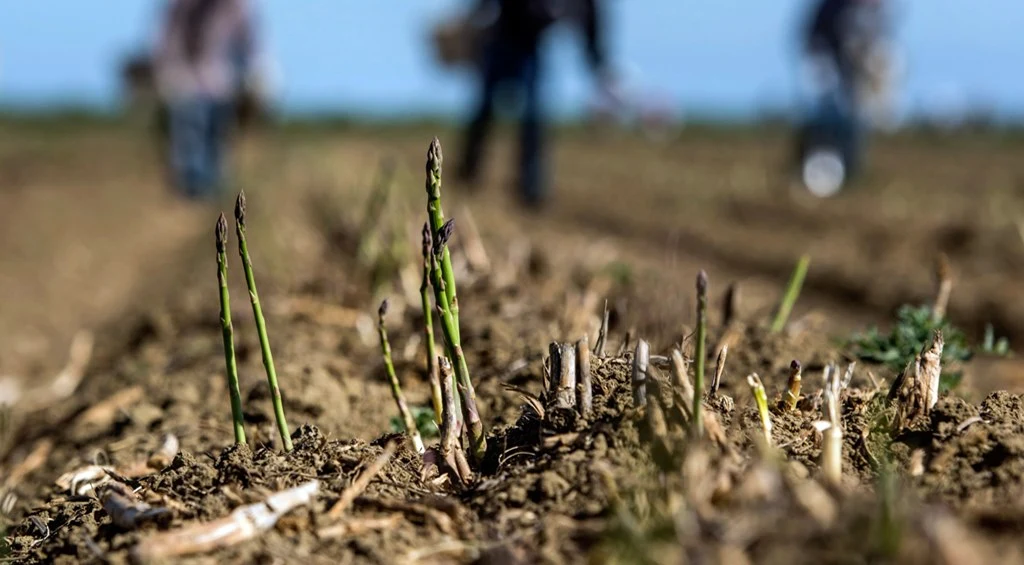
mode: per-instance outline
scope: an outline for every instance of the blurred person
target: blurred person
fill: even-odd
[[[168,0],[153,59],[155,79],[159,95],[166,108],[167,158],[174,185],[186,195],[193,198],[213,198],[219,196],[224,184],[224,157],[231,128],[235,121],[236,103],[248,80],[253,79],[257,52],[253,14],[248,0]]]
[[[544,133],[544,114],[540,91],[543,72],[541,58],[541,44],[548,30],[561,20],[575,20],[584,35],[588,63],[605,92],[612,93],[614,81],[606,63],[604,22],[598,0],[475,0],[470,16],[480,30],[478,67],[479,81],[478,100],[464,132],[464,151],[458,171],[459,180],[469,183],[476,181],[488,134],[493,120],[496,100],[502,86],[511,85],[519,91],[521,105],[517,183],[521,202],[526,206],[536,208],[543,204],[547,196]]]
[[[865,119],[871,95],[888,87],[883,77],[884,70],[885,36],[888,31],[887,15],[882,0],[816,0],[802,32],[802,50],[812,73],[812,102],[801,127],[799,152],[806,184],[809,174],[824,183],[821,187],[809,186],[815,193],[832,194],[850,178],[858,173],[862,164],[866,134]],[[820,161],[814,158],[817,149],[820,155],[826,155]]]

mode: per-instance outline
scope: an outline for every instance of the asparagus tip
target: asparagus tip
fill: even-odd
[[[797,371],[801,370],[801,364],[799,360],[793,359],[790,366],[793,371]]]
[[[385,317],[389,308],[389,299],[385,298],[381,303],[378,310],[378,316],[381,323],[383,323]]]
[[[454,224],[454,217],[446,221],[438,231],[437,237],[434,243],[434,254],[439,255],[448,243],[453,234],[455,225]]]
[[[227,231],[227,221],[223,213],[220,214],[216,224],[215,235],[217,252],[222,254],[225,250],[225,244],[228,236]]]
[[[429,146],[426,163],[428,171],[437,170],[439,171],[443,162],[443,156],[440,142],[438,137],[434,136]]]
[[[431,251],[432,243],[432,236],[428,221],[423,224],[422,237],[422,251],[424,258],[428,257]]]
[[[236,202],[234,213],[236,221],[240,224],[244,225],[245,221],[246,207],[246,198],[243,190],[239,192]]]
[[[705,294],[707,290],[708,282],[708,278],[706,272],[702,269],[698,274],[696,284],[697,290],[699,294]]]

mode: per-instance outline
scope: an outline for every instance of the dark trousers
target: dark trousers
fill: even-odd
[[[537,45],[520,45],[516,41],[503,38],[499,35],[490,40],[484,50],[480,78],[479,98],[465,133],[464,159],[459,172],[462,179],[471,181],[476,179],[494,116],[496,99],[503,86],[514,86],[520,96],[521,104],[518,165],[518,185],[521,197],[526,204],[535,205],[542,201],[546,193],[544,173],[543,134],[543,122],[540,95],[540,63]]]
[[[834,148],[841,154],[848,177],[856,176],[862,168],[866,142],[865,126],[862,122],[852,82],[844,78],[836,88],[821,93],[811,106],[803,124],[803,151],[806,152],[816,146],[829,146]]]
[[[232,106],[230,102],[204,97],[196,97],[172,102],[168,106],[169,161],[172,183],[189,198],[213,198],[218,196],[224,180],[224,155],[227,144],[227,137],[232,117]]]

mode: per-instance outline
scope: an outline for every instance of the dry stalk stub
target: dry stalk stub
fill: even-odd
[[[632,373],[632,385],[634,404],[637,408],[641,408],[645,407],[647,403],[646,392],[646,383],[649,364],[649,345],[644,339],[639,339],[636,346],[633,362]]]
[[[941,322],[945,317],[949,302],[953,283],[951,274],[951,270],[947,256],[944,253],[939,255],[937,259],[935,272],[937,285],[936,298],[932,310],[932,318],[935,323]]]
[[[728,353],[728,345],[724,345],[719,351],[716,362],[715,372],[711,386],[710,395],[717,395],[717,393],[721,384],[721,380],[724,373],[724,368]]]
[[[576,402],[576,356],[574,347],[567,342],[558,346],[559,350],[557,374],[557,380],[555,380],[554,402],[557,408],[574,409]]]
[[[588,337],[584,334],[583,336],[576,344],[577,377],[576,392],[577,404],[580,414],[586,418],[590,417],[593,407],[593,398],[592,379],[590,359],[591,352],[588,341]]]
[[[794,359],[791,363],[790,368],[790,374],[788,380],[787,389],[784,394],[782,403],[784,410],[794,410],[799,402],[801,390],[802,378],[802,367],[799,361]]]
[[[696,281],[697,301],[697,323],[695,351],[695,388],[692,415],[692,429],[694,437],[698,438],[703,437],[703,407],[706,349],[707,333],[706,329],[707,321],[707,304],[708,278],[706,272],[702,270],[698,274]]]
[[[894,431],[906,428],[927,417],[938,400],[938,391],[941,372],[941,359],[944,343],[942,332],[935,330],[931,344],[925,347],[894,381],[887,398],[896,403],[896,415],[894,423]]]
[[[841,481],[842,469],[842,451],[843,435],[840,418],[840,397],[842,390],[841,380],[835,367],[831,365],[825,368],[824,379],[824,420],[815,423],[815,427],[822,433],[821,464],[822,473],[825,479],[834,485],[838,485]]]

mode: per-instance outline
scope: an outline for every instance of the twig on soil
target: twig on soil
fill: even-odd
[[[332,519],[337,519],[351,505],[354,500],[364,492],[372,480],[384,467],[388,463],[395,453],[397,449],[397,445],[393,442],[389,442],[381,455],[370,464],[353,482],[341,495],[337,502],[327,511],[327,516]]]
[[[424,223],[422,234],[422,276],[420,288],[421,305],[424,318],[424,329],[428,378],[431,385],[432,397],[436,423],[440,424],[443,405],[441,395],[441,386],[439,380],[439,373],[433,327],[433,310],[430,305],[430,278],[432,237],[429,225]]]
[[[228,283],[228,269],[226,253],[226,243],[228,235],[227,220],[222,212],[216,224],[215,239],[217,258],[221,321],[226,371],[230,401],[235,444],[247,444],[246,439],[235,352]]]
[[[944,253],[940,253],[937,259],[936,264],[935,272],[937,287],[935,301],[932,308],[932,319],[934,323],[940,323],[945,317],[949,302],[953,283],[950,266],[948,258]]]
[[[706,330],[707,320],[707,300],[708,280],[706,272],[702,270],[698,274],[696,282],[697,300],[697,323],[695,351],[695,358],[696,366],[694,379],[695,383],[694,400],[692,413],[693,417],[691,424],[694,438],[699,438],[703,437],[704,427],[702,410],[705,390],[704,384],[705,372],[707,334]]]
[[[594,353],[596,357],[604,357],[605,355],[606,342],[608,333],[609,319],[608,301],[605,298],[601,325],[599,331],[597,340],[595,344]]]
[[[100,501],[104,510],[111,518],[112,524],[127,530],[132,530],[151,522],[167,525],[172,517],[171,511],[165,508],[155,508],[141,500],[128,486],[118,482],[112,481],[104,486],[100,495]]]
[[[677,348],[672,350],[672,382],[673,389],[680,395],[682,401],[680,404],[687,418],[691,418],[694,404],[694,399],[695,395],[693,386],[689,377],[687,363],[681,351]]]
[[[357,536],[368,532],[395,528],[400,524],[404,517],[401,513],[395,513],[385,517],[365,518],[348,520],[317,530],[317,537],[320,539],[329,539],[341,537]]]
[[[633,362],[632,373],[632,384],[634,404],[637,408],[645,407],[647,403],[646,394],[646,383],[649,360],[649,345],[645,340],[639,339],[636,346]]]
[[[293,509],[311,502],[319,490],[319,480],[313,480],[296,487],[275,493],[262,502],[236,508],[228,517],[209,522],[191,525],[175,530],[154,535],[143,540],[131,550],[132,562],[140,563],[177,556],[207,552],[226,547],[251,539],[274,526],[281,517]]]
[[[810,263],[810,256],[805,254],[799,260],[793,272],[770,329],[772,333],[780,332],[785,326],[786,322],[799,295]]]
[[[403,393],[393,364],[390,345],[385,325],[385,321],[388,308],[388,302],[386,298],[381,304],[378,310],[378,333],[380,340],[380,346],[384,363],[392,394],[407,432],[417,452],[422,455],[425,451],[423,442],[414,418],[409,408]]]
[[[801,363],[795,359],[791,361],[790,369],[790,373],[787,384],[787,389],[784,394],[783,401],[783,409],[787,411],[791,411],[795,409],[798,403],[800,398],[802,379],[802,370]]]
[[[91,427],[104,428],[114,422],[118,412],[134,404],[142,399],[145,393],[141,386],[136,385],[126,389],[121,390],[106,399],[95,404],[77,417],[72,427],[81,428]]]
[[[577,396],[577,404],[580,412],[585,418],[591,415],[593,407],[593,398],[592,379],[590,359],[591,352],[588,341],[588,337],[585,333],[576,344],[577,378],[576,392]]]
[[[710,395],[716,395],[720,386],[722,377],[723,376],[725,363],[728,353],[728,345],[726,345],[718,352],[714,376],[710,388]]]
[[[772,424],[768,407],[767,395],[763,383],[757,374],[753,373],[747,377],[747,381],[755,400],[757,408],[762,425],[765,441],[767,446],[772,446]]]
[[[240,191],[236,201],[235,211],[236,229],[239,251],[243,266],[260,343],[263,361],[265,368],[271,395],[276,422],[284,450],[292,451],[292,442],[284,411],[282,397],[278,382],[264,318],[256,287],[250,256],[247,248],[245,220],[246,216],[246,201],[244,193]]]

